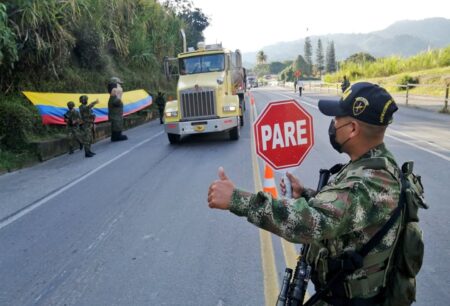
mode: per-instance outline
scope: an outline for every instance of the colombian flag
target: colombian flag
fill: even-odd
[[[106,94],[66,93],[45,93],[24,91],[23,94],[37,107],[42,119],[43,124],[47,125],[51,124],[62,125],[66,124],[63,117],[67,110],[67,102],[71,101],[75,102],[76,108],[80,105],[79,98],[82,94],[88,96],[88,104],[98,99],[99,103],[94,106],[93,111],[96,116],[95,123],[108,121],[108,102],[110,95]],[[151,105],[152,103],[152,97],[146,91],[141,89],[141,90],[128,91],[123,93],[122,99],[124,106],[124,115],[132,114]]]

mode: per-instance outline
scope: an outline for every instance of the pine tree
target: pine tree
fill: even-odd
[[[307,75],[311,75],[312,73],[312,48],[311,41],[309,37],[307,37],[305,38],[304,51],[304,58],[307,64],[307,66],[304,72]]]
[[[334,42],[332,41],[327,45],[326,60],[326,72],[328,73],[332,73],[336,71],[336,62],[335,53]]]
[[[302,55],[298,55],[292,66],[293,66],[294,71],[299,70],[300,70],[302,74],[305,74],[308,69],[309,65],[303,57]]]
[[[316,52],[316,61],[317,69],[321,77],[322,72],[324,68],[324,59],[323,48],[322,44],[321,39],[318,39],[317,47]]]

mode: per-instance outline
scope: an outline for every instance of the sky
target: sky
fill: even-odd
[[[210,25],[204,32],[206,43],[222,42],[224,47],[231,49],[239,49],[244,52],[257,51],[268,45],[274,44],[281,41],[292,41],[308,36],[341,33],[366,33],[384,29],[396,21],[405,20],[419,20],[432,17],[442,17],[450,19],[450,0],[412,0],[408,1],[400,0],[377,0],[373,1],[355,0],[258,0],[192,0],[195,7],[199,7],[207,16],[211,18]]]

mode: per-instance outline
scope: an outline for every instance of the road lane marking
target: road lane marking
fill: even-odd
[[[270,306],[274,305],[278,299],[279,287],[277,272],[271,234],[270,232],[260,229],[259,231],[261,250],[261,256],[263,273],[263,277],[265,301],[265,305]],[[262,186],[259,167],[257,158],[253,130],[252,125],[255,119],[256,111],[256,105],[251,105],[252,109],[250,113],[251,121],[251,151],[252,157],[254,186],[256,192],[262,190]]]
[[[265,305],[270,306],[274,305],[278,299],[279,289],[278,279],[274,253],[273,249],[271,233],[264,230],[260,230],[260,236],[261,250],[264,282]]]
[[[284,97],[286,98],[293,99],[300,103],[301,101],[301,104],[305,104],[316,109],[318,109],[318,106],[315,105],[305,101],[304,100],[300,101],[300,99],[294,98],[291,96],[283,94],[279,94],[279,95]]]
[[[31,204],[0,221],[0,230],[8,225],[12,223],[31,212],[72,187],[109,165],[115,161],[128,154],[137,148],[165,133],[162,131],[139,143],[108,161],[104,163],[96,168],[91,170],[85,174],[74,181],[68,184],[56,191],[48,195],[36,202]]]
[[[417,141],[424,142],[426,143],[426,145],[434,147],[439,150],[449,152],[450,154],[450,149],[448,149],[439,145],[435,143],[422,138],[417,138],[406,133],[402,132],[398,130],[395,130],[391,128],[388,131],[388,132],[397,134]]]
[[[450,157],[448,157],[444,155],[429,149],[423,147],[418,145],[411,142],[406,141],[394,136],[390,135],[390,133],[386,133],[386,137],[388,137],[398,141],[416,148],[434,155],[443,159],[450,162]]]
[[[286,264],[286,266],[294,270],[297,263],[297,259],[298,255],[294,244],[289,242],[284,239],[281,238],[281,243],[285,260]]]

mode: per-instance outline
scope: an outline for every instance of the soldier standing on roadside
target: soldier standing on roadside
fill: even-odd
[[[112,77],[108,85],[108,90],[110,97],[108,103],[108,116],[111,123],[111,142],[127,140],[129,138],[125,135],[122,135],[123,125],[123,106],[122,97],[123,91],[122,86],[123,82],[117,77]]]
[[[160,120],[160,124],[163,124],[164,109],[166,101],[163,93],[159,91],[158,90],[158,94],[155,100],[156,103],[158,107]]]
[[[346,76],[344,74],[343,80],[341,84],[341,88],[342,92],[346,92],[345,91],[350,85],[350,83]]]
[[[82,95],[79,99],[81,104],[79,108],[80,115],[83,122],[82,130],[84,134],[84,142],[85,156],[88,157],[95,155],[95,153],[91,151],[91,146],[93,142],[93,139],[95,116],[92,109],[95,105],[99,103],[98,99],[90,104],[87,104],[88,100],[88,96]]]
[[[75,108],[75,104],[72,100],[67,103],[68,111],[64,115],[64,120],[67,125],[67,129],[69,140],[69,154],[73,154],[77,142],[78,142],[80,150],[84,149],[83,148],[82,135],[80,128],[81,122],[82,124],[81,118],[79,112]]]
[[[310,249],[306,256],[306,262],[312,266],[312,279],[318,291],[325,288],[329,280],[344,268],[341,264],[347,255],[351,255],[360,250],[390,219],[393,212],[399,204],[401,187],[400,171],[393,156],[384,145],[385,130],[392,121],[397,107],[392,97],[386,90],[372,83],[360,82],[352,85],[339,101],[319,100],[318,108],[325,115],[335,117],[330,123],[328,132],[331,146],[338,152],[347,154],[351,159],[320,192],[305,188],[297,178],[288,173],[287,176],[291,183],[293,199],[274,199],[269,193],[259,192],[255,194],[236,188],[234,184],[226,175],[223,168],[219,168],[219,178],[210,185],[208,193],[209,208],[229,210],[238,216],[245,217],[249,222],[295,243],[310,244]],[[394,282],[392,260],[393,254],[400,228],[400,220],[396,219],[377,245],[373,246],[371,253],[355,266],[359,267],[346,277],[333,284],[319,305],[363,305],[378,306],[383,304],[387,287],[386,279]],[[286,187],[283,183],[282,188],[283,194]]]

